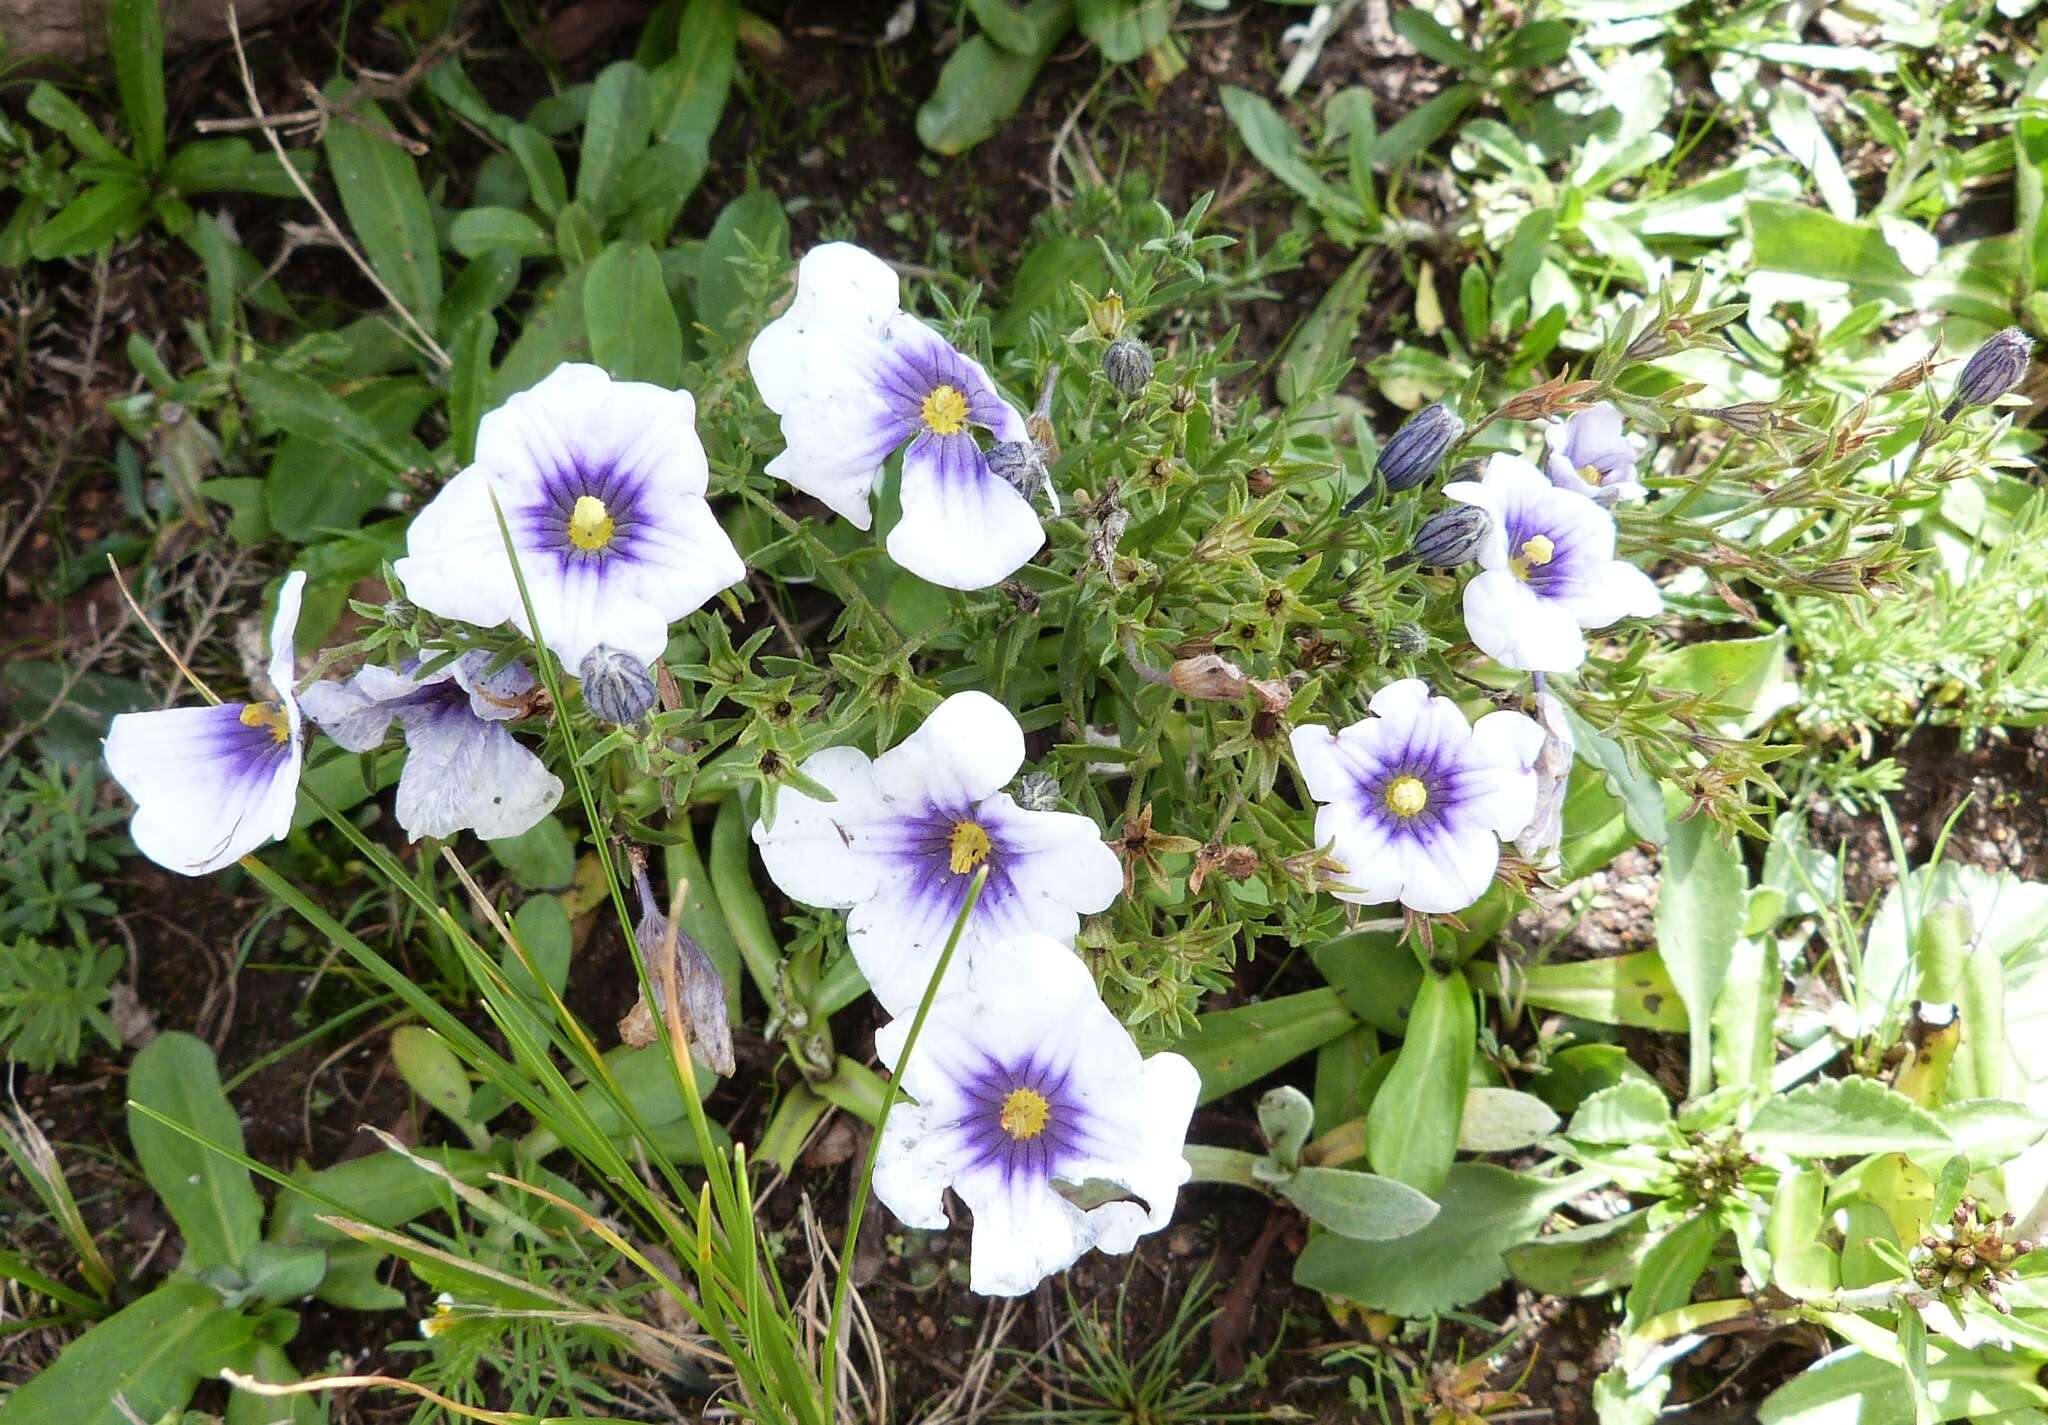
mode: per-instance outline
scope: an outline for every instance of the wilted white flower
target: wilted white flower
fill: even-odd
[[[1009,711],[984,693],[970,690],[950,697],[904,743],[874,759],[851,747],[827,748],[804,761],[800,771],[837,797],[825,803],[786,787],[778,796],[774,822],[756,822],[752,833],[770,875],[786,894],[810,906],[848,910],[849,946],[875,995],[891,1013],[904,1013],[918,1004],[978,869],[987,865],[988,879],[963,934],[962,946],[991,944],[1033,931],[1070,944],[1078,933],[1080,915],[1108,907],[1122,886],[1121,866],[1092,821],[1075,813],[1024,810],[1002,789],[1016,776],[1025,755],[1021,728]]]
[[[1537,693],[1537,719],[1545,735],[1531,767],[1536,777],[1535,807],[1529,822],[1516,837],[1517,850],[1524,860],[1541,867],[1555,866],[1563,834],[1563,808],[1575,752],[1575,740],[1561,702],[1549,692]]]
[[[900,307],[898,278],[886,263],[850,243],[829,243],[811,250],[800,263],[796,296],[786,312],[762,331],[749,350],[749,367],[767,405],[779,414],[786,446],[766,470],[820,500],[861,529],[870,528],[873,484],[890,454],[903,448],[899,521],[886,538],[887,551],[900,566],[935,584],[966,590],[992,586],[1022,566],[1044,543],[1043,529],[1028,497],[990,467],[979,432],[998,445],[1029,442],[1025,419],[1000,395],[985,369]]]
[[[884,1125],[873,1179],[877,1197],[913,1228],[938,1229],[949,1225],[942,1197],[951,1188],[973,1213],[969,1283],[974,1292],[1018,1296],[1094,1248],[1117,1254],[1130,1251],[1139,1236],[1166,1226],[1189,1168],[1182,1154],[1187,1128],[1199,1091],[1199,1076],[1187,1060],[1173,1052],[1142,1058],[1129,1034],[1104,1005],[1084,964],[1070,949],[1041,935],[966,947],[960,975],[949,975],[901,1072],[901,1089],[914,1101],[896,1103]],[[893,1070],[900,1064],[911,1017],[905,1013],[876,1033],[877,1054]]]
[[[1485,892],[1498,865],[1501,840],[1516,837],[1529,823],[1536,806],[1537,778],[1532,766],[1543,743],[1543,729],[1519,712],[1493,711],[1471,726],[1451,699],[1430,695],[1421,679],[1404,679],[1382,688],[1369,703],[1372,716],[1333,733],[1325,726],[1301,726],[1291,736],[1296,762],[1318,809],[1314,834],[1344,867],[1346,889],[1334,892],[1338,899],[1360,904],[1399,902],[1417,912],[1448,913],[1470,906]]]
[[[293,642],[306,575],[295,571],[284,579],[271,631],[271,654],[267,671],[277,699],[125,714],[112,719],[104,745],[108,769],[137,804],[129,834],[142,854],[170,870],[195,877],[227,866],[262,844],[289,833],[303,764],[302,716],[293,689],[295,657]]]
[[[1578,668],[1587,654],[1582,630],[1606,627],[1624,617],[1654,615],[1662,610],[1661,594],[1645,573],[1615,556],[1616,533],[1612,516],[1596,502],[1556,487],[1528,461],[1516,456],[1498,453],[1489,459],[1482,481],[1458,481],[1445,487],[1445,496],[1487,510],[1494,521],[1478,553],[1482,571],[1464,587],[1463,608],[1467,632],[1478,647],[1505,667],[1563,673]]]
[[[508,622],[533,637],[491,499],[497,497],[546,646],[573,670],[593,647],[603,643],[652,664],[667,645],[669,626],[745,575],[744,565],[707,504],[708,464],[694,426],[694,401],[689,392],[614,380],[595,365],[565,364],[482,419],[474,463],[455,477],[414,519],[395,571],[411,601],[436,614],[487,628]]]
[[[367,752],[382,743],[394,718],[402,725],[408,750],[397,788],[396,816],[410,839],[451,837],[466,829],[488,839],[516,836],[532,828],[558,804],[564,787],[533,752],[514,738],[506,724],[521,713],[536,682],[523,664],[515,662],[492,674],[490,653],[475,649],[422,675],[417,660],[404,671],[369,665],[345,682],[323,681],[308,688],[302,698],[304,711],[328,737],[351,752]]]

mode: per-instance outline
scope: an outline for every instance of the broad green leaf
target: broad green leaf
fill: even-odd
[[[1767,118],[1772,135],[1811,176],[1828,212],[1839,219],[1852,220],[1856,217],[1857,201],[1837,153],[1803,89],[1788,80],[1781,80],[1775,87]]]
[[[1573,1045],[1551,1055],[1543,1070],[1530,1080],[1530,1089],[1560,1113],[1574,1113],[1599,1091],[1627,1082],[1654,1082],[1650,1075],[1632,1060],[1625,1049],[1618,1045],[1591,1043]]]
[[[599,214],[610,214],[620,207],[622,177],[627,164],[647,147],[653,127],[652,96],[648,75],[638,64],[627,59],[606,67],[592,84],[576,181],[576,199]]]
[[[130,1425],[137,1419],[154,1422],[181,1410],[201,1382],[238,1357],[252,1337],[255,1325],[249,1318],[223,1310],[218,1292],[188,1277],[176,1276],[97,1325],[66,1347],[55,1361],[20,1385],[0,1408],[0,1421],[7,1425]]]
[[[145,1177],[171,1214],[186,1242],[182,1267],[189,1272],[214,1266],[240,1267],[247,1249],[260,1237],[263,1209],[245,1167],[204,1144],[244,1152],[242,1124],[222,1089],[212,1049],[191,1034],[171,1030],[158,1036],[137,1053],[129,1078],[128,1132]],[[203,1143],[136,1110],[137,1104],[185,1127]]]
[[[1367,1157],[1375,1171],[1433,1195],[1441,1186],[1454,1158],[1475,1045],[1476,1018],[1472,995],[1464,975],[1455,971],[1445,975],[1425,975],[1418,988],[1403,1044],[1368,1116]]]
[[[340,400],[305,379],[253,365],[244,368],[244,388],[254,411],[267,423],[290,433],[278,446],[265,481],[265,513],[272,527],[289,538],[306,544],[332,533],[354,531],[365,516],[387,499],[405,468],[428,468],[432,459],[410,431],[435,400],[433,389],[413,378],[369,382]]]
[[[517,837],[493,839],[487,843],[501,866],[523,887],[533,890],[561,890],[573,880],[576,862],[572,840],[565,824],[550,815]]]
[[[2038,58],[2022,86],[2023,101],[2014,120],[2016,225],[2020,254],[2018,292],[2024,296],[2048,288],[2048,57]]]
[[[746,313],[751,290],[744,266],[750,250],[781,256],[789,251],[789,222],[780,199],[767,189],[753,189],[725,205],[690,264],[694,307],[701,324],[727,336],[738,335],[735,322]]]
[[[1508,1248],[1504,1257],[1516,1280],[1546,1296],[1582,1296],[1610,1292],[1629,1284],[1650,1245],[1650,1209],[1642,1208],[1605,1221],[1550,1234]]]
[[[586,270],[576,267],[544,290],[523,323],[518,337],[504,356],[492,381],[489,404],[494,407],[515,394],[537,384],[564,361],[586,360],[589,355],[582,294]]]
[[[90,254],[132,231],[147,210],[151,195],[137,180],[124,177],[105,180],[93,186],[40,225],[29,238],[30,254],[39,261],[53,261]]]
[[[1743,1137],[1749,1144],[1803,1159],[1952,1150],[1956,1145],[1937,1118],[1902,1095],[1870,1079],[1853,1077],[1814,1082],[1770,1099],[1758,1109]]]
[[[97,125],[74,101],[46,81],[38,81],[30,92],[25,108],[28,114],[40,123],[61,133],[80,157],[101,164],[133,166],[133,161],[106,138]]]
[[[1317,1052],[1314,1082],[1315,1131],[1326,1132],[1338,1125],[1364,1116],[1369,1104],[1365,1083],[1372,1065],[1382,1058],[1376,1032],[1363,1024],[1324,1044]]]
[[[1612,1145],[1656,1142],[1673,1123],[1670,1105],[1661,1088],[1649,1079],[1628,1079],[1588,1096],[1578,1107],[1567,1129],[1567,1136],[1586,1143]]]
[[[433,331],[438,320],[442,289],[437,237],[430,208],[413,157],[383,134],[393,132],[388,116],[372,101],[354,94],[348,81],[337,78],[327,85],[327,97],[338,102],[346,98],[353,121],[329,124],[323,142],[328,166],[356,240],[374,271],[426,330]]]
[[[296,1302],[312,1294],[321,1283],[327,1268],[326,1252],[318,1246],[259,1241],[251,1245],[244,1263],[244,1272],[249,1292],[256,1301],[278,1303]]]
[[[393,1031],[390,1044],[391,1057],[402,1079],[422,1100],[467,1133],[476,1134],[470,1118],[471,1084],[461,1061],[444,1040],[429,1027],[408,1024]]]
[[[1517,1002],[1596,1022],[1682,1033],[1690,1021],[1665,963],[1651,950],[1628,955],[1593,960],[1543,964],[1519,973],[1510,987]],[[1476,960],[1467,968],[1475,987],[1494,994],[1505,994],[1498,965]]]
[[[293,1177],[306,1185],[306,1193],[279,1188],[265,1239],[283,1243],[339,1244],[343,1234],[316,1221],[320,1213],[330,1210],[320,1202],[320,1196],[347,1205],[358,1220],[390,1229],[438,1208],[452,1197],[446,1186],[414,1160],[383,1149],[315,1172],[301,1165]],[[473,1186],[484,1182],[497,1165],[488,1154],[468,1149],[431,1147],[414,1149],[416,1157],[437,1163],[456,1179]]]
[[[1658,951],[1685,1007],[1691,1027],[1689,1093],[1701,1096],[1712,1086],[1710,1020],[1741,931],[1747,882],[1738,849],[1722,841],[1711,819],[1699,815],[1674,827],[1666,848],[1656,916]]]
[[[1626,1301],[1625,1331],[1667,1312],[1687,1305],[1723,1231],[1719,1217],[1711,1211],[1701,1211],[1666,1231],[1646,1252],[1635,1273]]]
[[[547,986],[558,995],[565,989],[570,967],[573,936],[569,916],[559,896],[539,895],[524,900],[514,918],[513,928],[522,947]],[[514,987],[539,1001],[546,998],[539,985],[535,984],[524,962],[507,945],[500,950],[501,965]]]
[[[1079,27],[1086,38],[1096,45],[1108,62],[1121,64],[1135,63],[1149,50],[1165,42],[1180,0],[1075,0]]]
[[[449,241],[452,249],[463,256],[474,258],[496,249],[507,249],[522,257],[544,256],[552,251],[552,238],[530,215],[518,210],[500,207],[479,207],[465,210],[457,214],[450,224]]]
[[[1835,1352],[1773,1391],[1756,1410],[1758,1425],[1914,1425],[1914,1403],[1899,1366],[1852,1347]],[[1928,1394],[1939,1420],[1979,1420],[2030,1407],[2048,1406],[2048,1391],[2035,1382],[2035,1361],[2025,1358],[1995,1362],[1929,1342]]]
[[[1505,1250],[1535,1236],[1552,1209],[1588,1187],[1579,1179],[1546,1180],[1484,1164],[1454,1163],[1436,1196],[1442,1210],[1421,1232],[1389,1242],[1360,1242],[1327,1232],[1313,1237],[1295,1265],[1295,1282],[1316,1291],[1341,1296],[1369,1308],[1412,1317],[1450,1311],[1480,1298],[1506,1278]]]
[[[1485,1153],[1509,1152],[1537,1144],[1559,1125],[1559,1115],[1536,1096],[1507,1088],[1482,1086],[1468,1088],[1458,1131],[1457,1149],[1462,1152]]]
[[[498,132],[526,177],[530,197],[543,216],[552,222],[569,202],[567,179],[559,155],[548,138],[537,129],[527,124],[506,124]]]
[[[682,374],[682,333],[663,280],[660,262],[650,244],[619,241],[608,245],[589,267],[584,286],[585,324],[594,361],[618,380],[648,382],[668,388],[680,383]]]
[[[1304,1166],[1277,1190],[1316,1224],[1351,1240],[1382,1241],[1408,1237],[1424,1228],[1439,1212],[1438,1204],[1411,1187],[1391,1179],[1347,1169]]]
[[[312,1394],[272,1399],[246,1390],[230,1392],[224,1425],[324,1425],[327,1417],[321,1401]],[[267,1384],[287,1384],[302,1378],[282,1348],[268,1340],[258,1339],[251,1342],[234,1368]]]
[[[188,196],[218,192],[244,192],[279,198],[294,198],[299,191],[290,174],[269,148],[259,149],[241,137],[194,140],[181,146],[165,167],[165,183],[177,192]],[[303,176],[310,174],[318,162],[310,151],[292,151],[292,167]]]
[[[1768,1088],[1775,1057],[1774,1027],[1782,974],[1775,944],[1746,936],[1737,941],[1713,1013],[1713,1067],[1717,1083]]]
[[[674,56],[656,74],[653,89],[656,140],[680,148],[690,159],[695,169],[687,187],[693,189],[708,165],[708,147],[727,102],[737,46],[739,5],[736,0],[691,0],[680,22]],[[687,188],[675,197],[678,205],[689,195]]]
[[[934,91],[917,112],[916,131],[926,147],[942,155],[959,154],[987,139],[1018,110],[1040,68],[1073,22],[1073,0],[1033,0],[1018,13],[1021,24],[1029,25],[1034,43],[1028,50],[1004,50],[982,34],[971,37],[947,60]]]
[[[1330,988],[1284,996],[1199,1017],[1195,1031],[1172,1047],[1194,1064],[1202,1080],[1201,1103],[1210,1102],[1251,1083],[1351,1029],[1358,1022]]]
[[[1651,661],[1659,687],[1697,693],[1728,712],[1727,726],[1736,734],[1748,735],[1799,698],[1797,683],[1789,671],[1789,634],[1782,628],[1765,637],[1695,642],[1654,655]]]
[[[1439,21],[1422,9],[1404,6],[1393,18],[1394,30],[1427,58],[1444,67],[1468,74],[1481,74],[1485,67],[1481,56],[1454,35]]]
[[[1806,1165],[1783,1175],[1771,1203],[1766,1231],[1773,1283],[1789,1295],[1804,1301],[1832,1294],[1840,1284],[1839,1258],[1820,1238],[1826,1226],[1823,1215],[1827,1179],[1822,1170]]]
[[[1036,28],[1024,17],[1014,0],[965,0],[965,8],[985,35],[1000,48],[1019,53],[1030,53],[1036,46]]]
[[[1311,162],[1307,148],[1283,116],[1264,97],[1239,87],[1225,86],[1219,92],[1224,107],[1250,152],[1272,175],[1321,213],[1357,224],[1363,216],[1350,194],[1326,182]]]
[[[110,44],[122,105],[139,164],[153,173],[163,166],[166,152],[166,100],[163,68],[164,36],[159,0],[111,0],[106,9]]]
[[[1981,1169],[2002,1165],[2042,1140],[2048,1133],[2048,1119],[2022,1104],[1990,1098],[1978,1098],[1944,1104],[1937,1112],[1938,1121],[1961,1153],[1967,1154],[1973,1167]]]
[[[318,1221],[361,1242],[367,1243],[404,1260],[431,1290],[449,1292],[460,1300],[482,1302],[511,1310],[581,1311],[581,1304],[545,1286],[415,1239],[344,1217],[323,1215]]]
[[[1477,84],[1463,82],[1452,85],[1411,111],[1381,134],[1375,149],[1375,166],[1381,169],[1392,168],[1428,148],[1444,135],[1483,94],[1483,88]]]

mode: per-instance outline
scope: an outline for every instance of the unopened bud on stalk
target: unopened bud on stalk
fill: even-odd
[[[1968,359],[1957,381],[1952,400],[1942,414],[1943,421],[1953,420],[1964,408],[1987,405],[2013,390],[2025,375],[2031,359],[2034,340],[2018,327],[2008,327],[1988,339]]]
[[[1429,642],[1428,634],[1420,625],[1410,622],[1395,624],[1385,635],[1385,648],[1397,656],[1405,658],[1419,657],[1428,650]]]
[[[599,720],[612,725],[624,726],[638,723],[652,708],[656,700],[655,680],[646,665],[619,649],[600,644],[587,653],[579,668],[582,694],[586,706]]]
[[[1407,552],[1397,558],[1396,563],[1414,563],[1426,568],[1453,568],[1475,558],[1491,526],[1491,515],[1478,506],[1459,504],[1431,516],[1418,531]]]
[[[1419,411],[1403,424],[1381,449],[1375,468],[1388,492],[1398,492],[1419,485],[1436,472],[1452,447],[1464,435],[1465,425],[1448,404],[1439,402]],[[1352,502],[1352,509],[1362,502],[1362,496]]]
[[[1114,341],[1105,349],[1101,359],[1101,370],[1123,401],[1131,401],[1141,396],[1150,384],[1154,373],[1154,360],[1146,345],[1126,335]]]

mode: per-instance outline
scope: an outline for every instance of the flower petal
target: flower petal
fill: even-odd
[[[1542,599],[1506,569],[1489,569],[1473,577],[1464,588],[1462,603],[1467,633],[1481,650],[1508,668],[1551,672],[1571,672],[1583,663],[1587,646],[1576,620],[1563,605]]]
[[[266,671],[277,696],[289,704],[294,701],[293,689],[296,682],[295,634],[300,615],[303,592],[307,577],[304,571],[292,571],[286,575],[281,585],[270,633],[271,656]],[[297,732],[295,716],[292,731]]]
[[[1458,772],[1461,796],[1460,817],[1485,826],[1504,839],[1513,839],[1526,827],[1534,814],[1537,791],[1535,764],[1547,741],[1542,726],[1519,712],[1501,710],[1484,715],[1473,727],[1470,744]]]
[[[1009,937],[1034,932],[1070,944],[1078,932],[1080,915],[1105,910],[1122,890],[1123,868],[1092,819],[1075,813],[1024,811],[1004,792],[981,801],[975,816],[1001,847],[1001,881],[992,878],[984,893],[996,932]]]
[[[1413,836],[1397,838],[1397,849],[1401,862],[1402,886],[1399,897],[1403,905],[1421,913],[1452,913],[1473,905],[1491,885],[1499,860],[1499,842],[1492,833],[1480,827],[1440,824]]]
[[[837,800],[824,803],[790,787],[778,793],[773,824],[756,820],[751,834],[771,878],[784,893],[803,904],[823,909],[847,909],[872,898],[889,864],[887,857],[896,845],[893,832],[899,820],[875,784],[875,765],[858,749],[834,746],[814,754],[801,763],[802,774],[833,792]]]
[[[247,725],[241,719],[246,703],[124,714],[111,720],[104,751],[111,773],[137,804],[129,833],[143,855],[169,869],[192,877],[221,869],[264,843],[289,833],[302,761],[302,747],[296,736],[279,743],[268,727]]]
[[[532,828],[559,803],[564,787],[531,750],[518,742],[502,723],[477,718],[465,703],[442,704],[406,720],[408,752],[398,787],[395,814],[410,839],[451,837],[467,829],[486,839],[514,836]]]
[[[1100,1175],[1137,1196],[1138,1202],[1118,1201],[1091,1210],[1087,1215],[1097,1231],[1096,1249],[1119,1256],[1133,1249],[1139,1236],[1162,1229],[1171,1221],[1179,1188],[1189,1180],[1192,1171],[1184,1156],[1187,1129],[1201,1091],[1200,1075],[1189,1061],[1176,1053],[1164,1052],[1143,1060],[1137,1094],[1130,1095],[1134,1150],[1118,1163],[1100,1163]]]
[[[323,680],[308,687],[300,698],[302,710],[326,736],[350,752],[363,753],[378,747],[387,735],[394,711],[368,689],[360,675],[345,682]]]
[[[903,456],[901,490],[902,517],[886,538],[887,551],[900,566],[934,584],[967,591],[995,585],[1026,563],[1046,541],[1038,516],[1027,499],[990,471],[972,434],[938,435],[928,431],[918,434]]]
[[[395,562],[394,571],[408,600],[441,617],[487,628],[502,624],[521,611],[519,595],[493,505],[491,475],[484,466],[472,465],[455,476],[414,518],[407,532],[407,554]]]
[[[886,796],[903,801],[959,805],[987,798],[1010,782],[1023,764],[1024,750],[1022,728],[1008,709],[984,692],[968,691],[948,696],[906,740],[874,761],[875,784]]]
[[[1654,617],[1663,611],[1661,592],[1649,576],[1633,565],[1621,560],[1611,560],[1593,572],[1565,603],[1583,628],[1604,628],[1626,617]]]

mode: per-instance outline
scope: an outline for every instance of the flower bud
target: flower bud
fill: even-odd
[[[1384,643],[1387,651],[1399,657],[1412,658],[1421,656],[1429,648],[1429,639],[1426,631],[1420,626],[1411,622],[1404,622],[1395,625],[1386,632]]]
[[[2033,340],[2018,327],[2008,327],[1988,339],[1968,359],[1957,381],[1951,402],[1942,414],[1943,421],[1952,420],[1965,407],[1988,405],[2015,388],[2024,376],[2031,359]]]
[[[1028,500],[1032,499],[1047,482],[1047,470],[1036,446],[1032,441],[1004,441],[991,446],[985,457],[988,470]]]
[[[1130,337],[1120,337],[1105,349],[1101,361],[1102,372],[1120,397],[1126,401],[1136,400],[1150,385],[1154,372],[1154,359],[1144,344]]]
[[[1440,402],[1425,408],[1408,419],[1380,451],[1375,467],[1389,492],[1397,492],[1421,484],[1439,468],[1449,451],[1465,431],[1464,423],[1448,405]]]
[[[1039,812],[1058,810],[1061,794],[1058,780],[1041,770],[1025,774],[1019,781],[1013,798],[1022,810]]]
[[[605,723],[622,726],[636,724],[648,714],[657,699],[655,681],[647,666],[621,650],[601,644],[592,648],[582,661],[579,671],[583,701],[592,714]]]
[[[1417,532],[1407,552],[1398,558],[1399,563],[1414,563],[1426,568],[1452,568],[1475,558],[1491,526],[1491,517],[1486,510],[1472,505],[1458,504],[1431,516]]]

